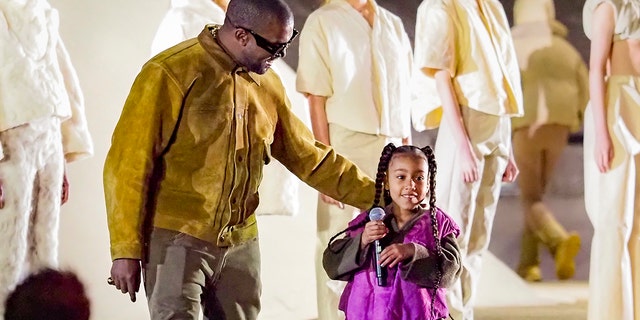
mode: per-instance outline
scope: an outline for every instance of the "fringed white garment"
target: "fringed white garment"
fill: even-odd
[[[0,132],[0,144],[4,146],[5,157],[0,162],[0,178],[2,182],[5,205],[0,211],[0,296],[0,320],[4,312],[4,302],[9,292],[27,275],[44,267],[57,267],[58,232],[64,162],[61,139],[59,118],[48,117],[15,128]]]

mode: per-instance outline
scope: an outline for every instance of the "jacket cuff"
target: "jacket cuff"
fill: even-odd
[[[120,259],[124,258],[133,259],[142,259],[142,249],[141,245],[137,244],[121,244],[119,245],[111,245],[111,254],[112,260]]]

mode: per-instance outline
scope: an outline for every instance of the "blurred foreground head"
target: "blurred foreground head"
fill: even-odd
[[[6,304],[5,320],[88,320],[90,316],[90,303],[82,283],[74,273],[49,269],[45,269],[37,273],[31,275],[15,288],[8,298]]]

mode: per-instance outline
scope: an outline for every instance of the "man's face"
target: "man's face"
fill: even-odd
[[[285,56],[288,46],[294,39],[297,34],[292,25],[283,25],[277,22],[273,22],[260,29],[254,30],[243,28],[247,33],[247,35],[250,39],[248,44],[245,48],[242,62],[249,71],[260,74],[264,74],[271,66],[274,60]]]

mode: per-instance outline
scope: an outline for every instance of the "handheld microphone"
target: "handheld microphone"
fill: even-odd
[[[382,249],[382,247],[379,240],[375,240],[373,248],[374,252],[374,259],[375,263],[376,271],[377,282],[378,286],[385,286],[386,279],[387,273],[387,268],[380,266],[380,256]],[[383,219],[385,215],[385,213],[383,209],[379,207],[373,207],[369,212],[369,219],[372,221],[379,221]]]

